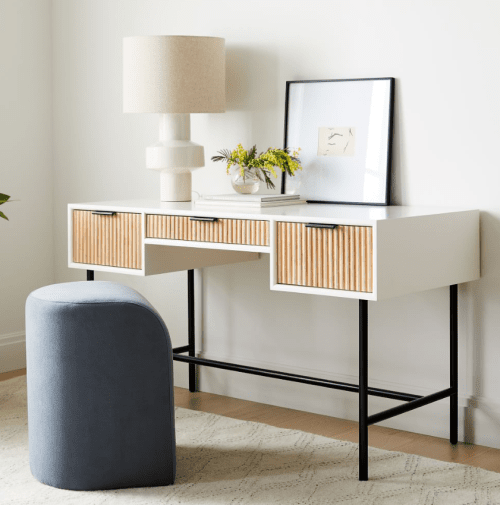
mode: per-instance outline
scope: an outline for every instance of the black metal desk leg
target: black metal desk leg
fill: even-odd
[[[450,398],[450,444],[458,444],[458,292],[457,285],[451,285],[450,288],[450,387],[452,391]]]
[[[194,298],[194,270],[188,270],[188,345],[189,349],[188,353],[190,357],[195,357],[195,321]],[[196,365],[192,364],[189,364],[189,392],[196,392]]]
[[[87,281],[94,281],[94,270],[87,270]]]
[[[359,481],[368,481],[368,300],[359,300]]]

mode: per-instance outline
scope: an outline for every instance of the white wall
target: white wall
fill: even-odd
[[[0,192],[11,195],[14,202],[3,205],[0,209],[8,216],[9,222],[0,218],[0,372],[25,367],[24,328],[24,303],[30,291],[54,281],[52,144],[51,129],[52,99],[51,88],[51,17],[50,0],[0,0]]]
[[[207,167],[193,174],[194,190],[205,194],[231,190],[223,166],[211,163],[208,158],[221,148],[230,148],[239,142],[264,148],[282,145],[285,80],[396,76],[396,116],[394,194],[396,204],[462,206],[482,209],[482,280],[460,287],[460,389],[463,405],[472,396],[476,408],[467,410],[467,439],[500,448],[500,370],[498,366],[500,315],[499,263],[500,225],[498,142],[500,131],[499,2],[480,0],[472,7],[464,1],[423,0],[418,3],[398,0],[334,1],[113,0],[53,1],[54,74],[55,256],[57,281],[83,279],[83,272],[66,269],[66,203],[75,202],[158,197],[158,174],[144,169],[144,148],[157,139],[157,118],[152,115],[122,115],[121,75],[122,37],[133,35],[174,34],[225,36],[228,68],[227,82],[228,112],[192,117],[192,138],[206,148]],[[342,379],[357,381],[357,302],[268,291],[268,266],[265,258],[257,262],[205,269],[203,299],[205,318],[202,350],[206,356]],[[370,304],[370,384],[425,394],[448,386],[448,291],[444,289]],[[208,370],[202,373],[202,390],[355,419],[357,415],[357,396]],[[176,346],[186,342],[186,275],[174,274],[143,279],[98,274],[97,278],[114,279],[132,285],[147,296],[164,316]],[[443,436],[448,432],[447,401],[386,422],[387,425]],[[176,365],[176,384],[186,385],[185,365]],[[388,401],[371,399],[372,412],[394,404]]]

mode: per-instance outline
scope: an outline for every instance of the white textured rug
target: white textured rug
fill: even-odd
[[[411,455],[370,448],[370,481],[361,483],[357,479],[357,445],[293,430],[289,430],[178,408],[176,418],[177,448],[177,477],[175,485],[166,487],[84,492],[60,490],[41,484],[32,477],[29,469],[26,408],[26,377],[20,377],[0,383],[0,504],[98,505],[103,504],[149,505],[154,504],[279,504],[405,505],[409,504],[430,505],[500,504],[500,474],[462,465],[446,463]]]

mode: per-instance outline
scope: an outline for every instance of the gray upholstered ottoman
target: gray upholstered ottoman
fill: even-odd
[[[165,324],[147,300],[131,288],[112,282],[75,282],[44,287],[29,294],[26,305],[29,449],[32,474],[41,482],[63,489],[86,490],[165,485],[174,483],[176,465],[171,341]]]

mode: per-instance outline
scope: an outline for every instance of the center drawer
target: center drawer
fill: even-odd
[[[269,245],[269,221],[264,221],[233,219],[226,219],[186,216],[154,215],[146,215],[146,238],[155,238],[233,244],[265,246]]]
[[[373,292],[373,246],[372,227],[277,222],[277,283],[284,284],[364,292]]]

